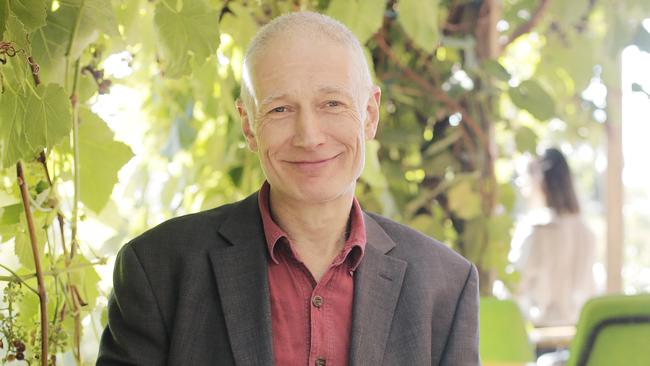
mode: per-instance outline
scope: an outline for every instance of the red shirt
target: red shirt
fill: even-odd
[[[350,232],[344,246],[318,283],[300,259],[287,235],[274,221],[270,213],[269,204],[270,185],[265,181],[259,195],[259,205],[270,257],[268,270],[271,308],[274,363],[278,366],[300,366],[304,365],[323,366],[342,366],[348,364],[350,337],[352,322],[352,310],[354,287],[353,274],[362,259],[366,241],[365,226],[361,209],[356,199],[353,200],[350,215]]]

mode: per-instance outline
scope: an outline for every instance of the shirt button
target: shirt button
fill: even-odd
[[[326,360],[322,358],[319,358],[315,360],[315,366],[326,366]]]
[[[313,297],[312,302],[313,306],[317,307],[315,308],[320,308],[323,302],[323,298],[321,296],[317,295]],[[322,366],[323,365],[325,364],[323,362]],[[320,364],[316,363],[319,365],[320,365]],[[318,360],[317,361],[318,363]],[[324,359],[323,361],[324,362]]]

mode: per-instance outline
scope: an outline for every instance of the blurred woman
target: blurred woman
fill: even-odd
[[[565,157],[558,149],[552,148],[529,164],[530,192],[523,192],[529,196],[529,205],[533,206],[526,224],[518,226],[513,242],[513,250],[518,253],[515,264],[521,275],[516,297],[533,323],[537,326],[575,325],[582,306],[587,299],[595,295],[595,285],[592,268],[595,262],[595,237],[580,215],[580,209],[574,188],[571,173]]]

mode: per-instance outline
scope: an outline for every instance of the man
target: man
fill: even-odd
[[[441,244],[393,221],[362,211],[354,197],[355,184],[363,169],[365,141],[374,138],[379,117],[380,88],[373,86],[360,44],[347,28],[332,19],[315,13],[302,12],[282,16],[261,29],[250,45],[245,58],[241,101],[237,105],[248,147],[258,155],[267,180],[259,192],[242,201],[197,214],[173,219],[141,235],[120,251],[115,267],[114,290],[109,303],[109,321],[101,342],[98,365],[461,365],[478,365],[477,276],[473,265]]]

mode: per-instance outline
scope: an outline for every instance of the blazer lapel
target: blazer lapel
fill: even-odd
[[[273,364],[271,329],[271,316],[269,296],[266,247],[264,234],[258,206],[256,193],[234,207],[233,212],[218,230],[232,245],[224,248],[216,248],[209,253],[222,305],[227,329],[235,362],[238,366],[251,365],[269,365]]]
[[[395,245],[393,241],[384,231],[375,220],[366,214],[364,214],[367,236],[367,243],[363,259],[355,274],[355,287],[350,355],[350,365],[377,365],[381,364],[393,317],[407,265],[405,261],[386,255]]]

